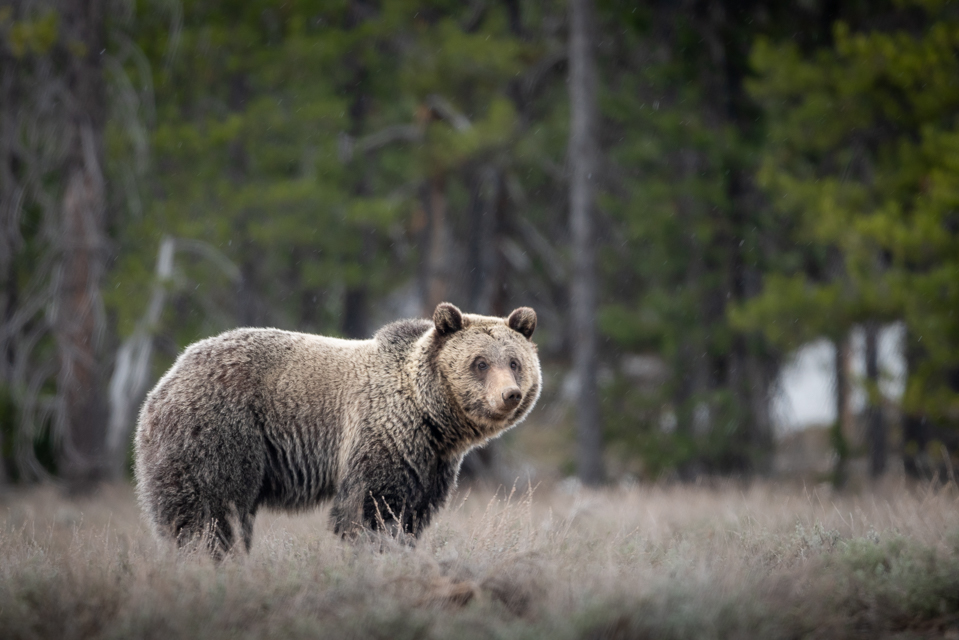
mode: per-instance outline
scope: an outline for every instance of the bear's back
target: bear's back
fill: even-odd
[[[147,397],[140,414],[139,437],[148,439],[157,428],[163,431],[176,431],[193,417],[205,418],[213,411],[226,405],[249,406],[262,394],[262,381],[292,347],[292,342],[284,332],[272,330],[237,329],[191,344],[180,356]]]
[[[200,341],[188,347],[180,357],[170,372],[176,380],[202,388],[211,383],[221,388],[227,388],[240,395],[253,392],[270,372],[292,357],[304,341],[300,334],[274,329],[258,329],[240,328]]]
[[[422,319],[407,319],[396,321],[384,326],[374,335],[374,339],[386,348],[400,350],[407,348],[429,330],[433,325],[430,321]]]

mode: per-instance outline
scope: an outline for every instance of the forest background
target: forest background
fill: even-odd
[[[835,342],[836,424],[832,426],[833,481],[844,483],[849,459],[864,454],[874,477],[894,458],[912,475],[951,473],[959,450],[959,90],[959,5],[941,0],[764,2],[571,2],[501,0],[472,2],[7,0],[0,12],[0,479],[25,483],[57,476],[76,488],[128,474],[131,434],[142,397],[186,344],[236,325],[272,326],[361,339],[398,316],[428,316],[446,299],[471,312],[504,315],[518,305],[534,306],[548,389],[532,422],[560,441],[555,471],[595,483],[615,479],[770,474],[776,442],[770,408],[780,371],[796,348],[818,337]],[[876,336],[889,325],[902,326],[907,383],[901,399],[882,395]],[[850,334],[865,334],[866,409],[858,415],[851,408]],[[510,442],[469,461],[472,473],[494,473]]]

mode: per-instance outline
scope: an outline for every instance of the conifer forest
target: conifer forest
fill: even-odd
[[[625,2],[620,0],[389,0],[5,0],[0,15],[0,484],[11,485],[53,480],[74,488],[129,477],[132,433],[142,398],[187,344],[236,326],[267,326],[359,339],[398,317],[430,317],[437,303],[449,300],[466,311],[502,316],[519,306],[535,307],[546,387],[530,423],[551,433],[549,465],[556,477],[577,476],[586,486],[631,480],[770,477],[780,439],[773,399],[782,392],[782,370],[805,344],[827,344],[833,421],[825,425],[828,480],[841,488],[857,459],[874,479],[895,468],[914,478],[948,477],[959,452],[959,6],[949,0],[863,0]],[[518,460],[512,434],[469,458],[463,473],[481,475]],[[893,327],[902,364],[899,393],[885,392],[878,342]],[[853,343],[861,343],[863,367],[851,367]]]
[[[0,637],[19,640],[149,638],[638,639],[959,638],[959,1],[936,0],[0,0]],[[192,343],[246,326],[322,335],[242,330],[229,336],[272,336],[279,355],[229,345],[229,367],[197,347],[189,375],[164,375]],[[454,341],[471,331],[476,340],[506,345],[487,378],[463,372],[493,367]],[[528,410],[525,421],[463,457],[464,451]],[[486,398],[467,407],[462,386]]]

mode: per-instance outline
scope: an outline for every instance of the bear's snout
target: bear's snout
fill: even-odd
[[[491,415],[495,419],[505,419],[521,403],[523,396],[522,390],[517,384],[512,372],[505,367],[491,367],[486,380],[487,395],[486,397]]]
[[[518,406],[522,398],[522,393],[518,386],[511,386],[502,391],[501,396],[504,405],[507,410],[511,410]]]

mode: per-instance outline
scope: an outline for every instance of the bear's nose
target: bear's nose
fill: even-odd
[[[516,386],[512,386],[504,390],[501,395],[506,408],[511,409],[515,408],[520,402],[522,398],[522,391]]]

